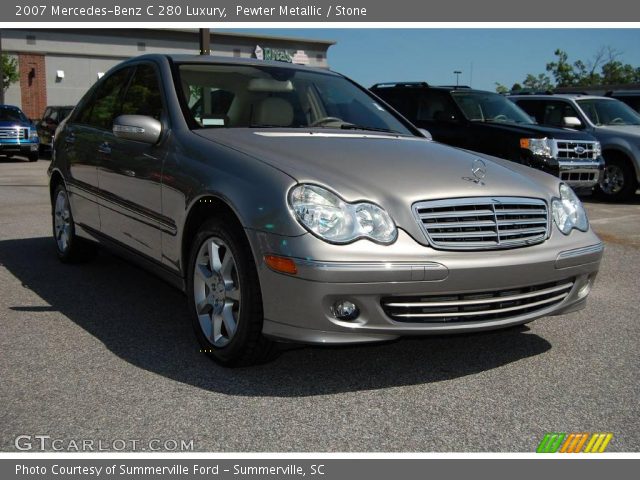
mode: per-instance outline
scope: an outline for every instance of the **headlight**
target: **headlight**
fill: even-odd
[[[30,133],[30,137],[29,135],[30,140],[34,141],[38,141],[39,140],[37,130],[31,130]]]
[[[575,228],[582,231],[587,231],[588,227],[588,221],[586,213],[581,202],[571,188],[565,184],[561,184],[559,189],[560,193],[560,198],[554,198],[552,202],[552,212],[554,220],[558,228],[563,234],[567,235]]]
[[[520,138],[520,146],[521,148],[530,150],[534,155],[546,157],[552,157],[552,153],[551,142],[546,138]]]
[[[594,158],[598,158],[601,156],[602,152],[601,146],[600,142],[595,142],[593,149]]]
[[[290,191],[289,198],[290,205],[299,223],[315,235],[329,242],[341,244],[349,243],[361,238],[368,238],[374,241],[387,244],[395,241],[397,237],[397,230],[393,221],[386,211],[377,205],[368,202],[348,203],[330,191],[315,185],[303,184],[295,187]]]

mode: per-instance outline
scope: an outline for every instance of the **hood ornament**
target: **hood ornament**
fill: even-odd
[[[483,179],[486,177],[487,169],[486,163],[480,158],[476,158],[472,163],[471,170],[473,177],[462,177],[463,179],[480,185],[484,185]]]

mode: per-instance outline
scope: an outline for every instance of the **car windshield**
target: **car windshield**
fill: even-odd
[[[28,120],[21,110],[17,108],[13,107],[0,107],[0,121],[11,122],[28,123]]]
[[[184,96],[185,114],[197,128],[258,128],[262,127],[359,129],[388,132],[404,135],[414,135],[407,127],[374,98],[344,78],[333,74],[273,66],[181,64],[179,68],[179,88]]]
[[[456,91],[451,93],[453,98],[467,119],[471,121],[479,122],[515,123],[520,124],[534,124],[533,120],[519,107],[501,95],[488,92],[474,92]]]
[[[627,105],[620,101],[611,99],[584,99],[576,101],[593,124],[600,126],[605,125],[640,125],[640,115]]]

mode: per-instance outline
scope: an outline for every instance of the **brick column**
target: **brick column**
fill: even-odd
[[[21,108],[28,117],[33,119],[40,118],[47,104],[46,83],[45,56],[41,54],[27,53],[19,53],[18,57],[20,81],[21,93]]]

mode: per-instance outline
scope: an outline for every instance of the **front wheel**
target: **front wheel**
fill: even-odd
[[[274,357],[277,352],[274,343],[262,335],[263,315],[262,301],[257,271],[248,242],[241,229],[220,219],[211,219],[203,224],[194,239],[189,260],[188,285],[189,307],[192,313],[192,326],[204,353],[221,365],[232,367],[263,363]]]
[[[39,157],[39,153],[37,152],[33,153],[30,153],[28,156],[28,161],[30,162],[34,162],[38,161]]]
[[[613,201],[618,201],[625,200],[634,195],[638,187],[638,184],[633,166],[629,162],[621,158],[616,157],[605,159],[605,167],[602,180],[598,186],[598,190],[602,198]]]
[[[97,253],[96,245],[93,243],[78,237],[75,231],[75,225],[71,211],[68,194],[63,184],[61,184],[56,187],[53,197],[53,209],[52,216],[53,236],[55,241],[58,258],[65,263],[74,263],[89,260]]]

